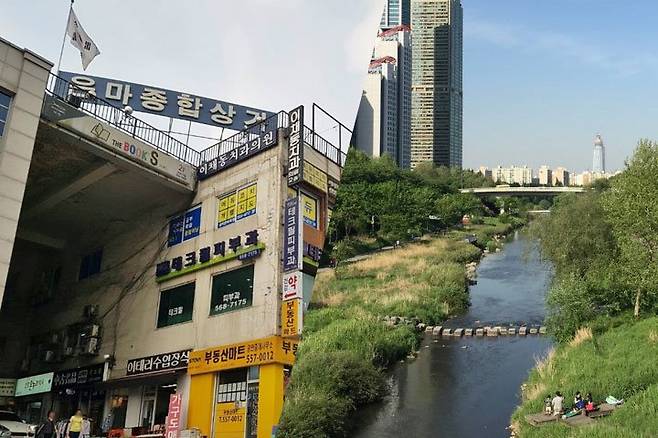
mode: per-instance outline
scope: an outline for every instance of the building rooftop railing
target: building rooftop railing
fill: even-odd
[[[86,114],[90,115],[107,123],[132,137],[150,145],[158,150],[196,167],[200,164],[200,153],[164,132],[139,119],[127,113],[113,104],[98,97],[88,91],[53,74],[49,74],[46,90],[46,94],[54,97],[75,107]]]

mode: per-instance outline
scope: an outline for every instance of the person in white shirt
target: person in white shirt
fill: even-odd
[[[558,416],[562,414],[563,410],[563,406],[564,398],[561,393],[557,391],[555,396],[552,400],[552,407],[553,415]]]

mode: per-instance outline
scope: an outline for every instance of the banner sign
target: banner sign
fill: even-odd
[[[215,429],[214,438],[222,438],[243,437],[244,433],[246,416],[246,408],[237,406],[235,401],[229,402],[220,402],[216,403],[215,412]]]
[[[106,123],[87,115],[73,107],[62,102],[52,96],[46,95],[43,109],[43,114],[45,118],[74,131],[113,153],[144,166],[183,184],[190,190],[194,190],[196,169],[190,164],[186,163],[155,148]],[[130,119],[127,119],[126,124],[130,124]],[[130,130],[130,125],[125,128]]]
[[[171,370],[171,371],[185,369],[188,365],[190,349],[176,352],[165,353],[129,360],[127,364],[126,376],[141,375]]]
[[[101,363],[95,365],[55,372],[52,383],[52,389],[60,389],[70,387],[74,387],[101,382],[103,382],[106,363]]]
[[[328,179],[327,174],[318,168],[306,161],[305,160],[304,165],[303,177],[304,181],[323,192],[326,193],[328,189]]]
[[[290,198],[285,200],[284,223],[284,238],[283,271],[287,272],[301,269],[301,257],[300,253],[301,241],[301,232],[299,208],[299,197]]]
[[[180,417],[182,401],[182,396],[179,394],[171,394],[169,400],[168,413],[166,418],[165,431],[165,438],[177,438],[178,436],[181,424],[180,421]]]
[[[303,326],[303,312],[302,299],[298,298],[285,301],[282,302],[281,317],[281,328],[283,337],[297,337],[301,335]]]
[[[290,130],[288,148],[288,186],[294,186],[303,180],[304,172],[304,141],[303,137],[304,125],[304,107],[300,106],[289,112],[289,126]]]
[[[282,297],[284,301],[289,299],[302,298],[303,296],[303,275],[301,271],[294,271],[283,275],[283,288]]]
[[[221,127],[238,131],[260,122],[273,115],[274,113],[242,105],[195,95],[191,93],[184,93],[125,81],[62,71],[58,75],[63,79],[99,98],[103,99],[119,108],[129,106],[137,111]]]
[[[51,390],[53,379],[53,372],[37,375],[19,379],[16,382],[16,388],[15,395],[16,397],[33,394],[48,392]]]
[[[302,207],[303,223],[317,229],[319,227],[318,220],[318,201],[314,198],[305,194],[306,193],[301,193]]]
[[[280,363],[288,365],[294,364],[299,342],[295,340],[287,340],[277,336],[272,336],[267,338],[194,351],[190,353],[188,373],[192,375],[229,369],[240,368],[271,363]]]
[[[218,208],[217,227],[221,228],[253,215],[256,214],[257,192],[257,184],[255,183],[248,186],[224,195],[219,198]]]
[[[161,262],[156,265],[156,281],[163,281],[234,259],[244,260],[258,256],[266,246],[258,242],[258,230],[253,230],[245,233],[244,246],[241,235],[228,239],[228,245],[226,241],[220,241],[211,246],[202,247],[197,251],[187,253],[183,256],[177,256],[172,259]]]
[[[197,173],[199,181],[205,179],[256,155],[275,146],[278,141],[277,133],[274,129],[260,135],[255,139],[248,141],[248,137],[244,137],[245,143],[235,147],[231,151],[226,152],[211,160],[202,162],[199,167]]]
[[[200,231],[201,215],[201,204],[199,206],[189,210],[182,214],[171,219],[170,221],[168,239],[168,247],[174,246],[182,242],[198,236]]]
[[[14,397],[16,389],[16,384],[17,380],[10,378],[0,378],[0,397]]]

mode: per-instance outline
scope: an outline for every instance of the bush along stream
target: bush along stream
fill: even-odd
[[[374,255],[364,260],[321,272],[317,278],[310,310],[306,313],[303,338],[287,391],[278,437],[297,438],[347,437],[354,424],[351,419],[358,408],[381,399],[387,393],[386,369],[396,362],[416,353],[424,325],[433,325],[464,312],[469,306],[467,267],[481,258],[484,248],[493,252],[501,245],[497,236],[507,234],[522,223],[514,218],[504,223],[496,219],[486,218],[481,222],[450,233],[443,237],[427,239]],[[477,236],[476,244],[469,243],[467,237]]]

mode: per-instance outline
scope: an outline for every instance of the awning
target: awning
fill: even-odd
[[[147,384],[154,385],[168,383],[174,383],[179,375],[186,372],[185,368],[181,369],[175,370],[167,370],[150,373],[112,378],[102,383],[102,386],[107,388],[125,386],[130,386],[140,384]]]

